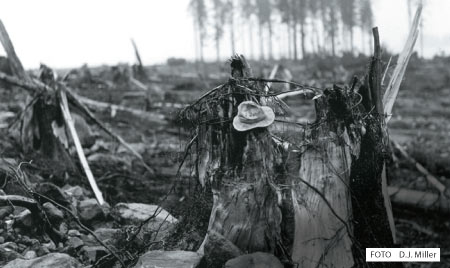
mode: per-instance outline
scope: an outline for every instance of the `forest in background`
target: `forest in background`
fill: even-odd
[[[372,50],[372,29],[374,25],[373,0],[244,0],[240,1],[230,0],[190,0],[189,11],[194,20],[196,59],[201,62],[205,61],[204,50],[205,46],[211,42],[214,46],[216,52],[215,59],[219,61],[237,52],[242,53],[252,59],[262,60],[280,58],[297,60],[320,55],[337,56],[350,52],[350,54],[370,54]],[[409,21],[411,22],[412,12],[417,4],[423,4],[423,0],[406,0]],[[223,48],[225,42],[231,42],[225,46],[232,48],[228,54]],[[237,49],[238,39],[242,45]]]

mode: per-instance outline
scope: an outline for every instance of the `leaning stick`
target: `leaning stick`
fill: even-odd
[[[278,73],[279,66],[277,63],[273,68],[270,74],[269,78],[270,80],[275,78],[277,71]],[[268,82],[266,85],[265,90],[265,91],[267,94],[271,86],[272,82]]]
[[[416,169],[426,177],[427,181],[437,189],[441,195],[442,196],[448,197],[446,193],[447,187],[441,182],[426,169],[423,165],[416,161],[413,157],[409,155],[401,145],[394,141],[392,141],[393,144],[396,149],[398,149],[402,156],[405,158],[410,162],[415,165]]]
[[[402,81],[404,75],[410,58],[414,48],[419,32],[419,27],[421,16],[422,9],[422,5],[419,5],[406,43],[403,50],[400,54],[395,68],[389,82],[383,97],[384,113],[386,116],[386,123],[390,120],[393,107],[399,91],[400,85]]]
[[[142,156],[127,143],[122,137],[118,135],[113,132],[108,128],[90,112],[90,111],[77,97],[68,87],[64,86],[63,87],[62,87],[66,93],[67,92],[68,95],[70,99],[73,103],[75,105],[89,118],[95,123],[104,131],[121,144],[134,155],[138,158],[146,169],[147,170],[152,174],[156,173],[153,169],[146,164]]]
[[[21,62],[16,53],[13,45],[10,39],[6,29],[4,26],[2,21],[0,19],[0,41],[5,50],[14,74],[18,76],[21,79],[29,80],[29,77],[25,71]]]
[[[60,99],[59,103],[67,127],[68,127],[74,142],[76,148],[77,154],[82,165],[84,171],[89,181],[89,183],[100,206],[105,204],[105,202],[101,192],[98,187],[94,177],[88,163],[75,128],[73,119],[70,113],[66,95],[64,90],[60,90]]]

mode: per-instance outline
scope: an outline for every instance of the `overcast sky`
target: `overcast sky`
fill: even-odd
[[[54,67],[77,67],[86,62],[90,65],[113,64],[120,62],[134,62],[135,58],[130,39],[135,39],[145,64],[162,63],[169,57],[183,57],[192,60],[195,56],[192,20],[188,12],[188,0],[38,0],[0,0],[0,18],[5,25],[16,48],[16,51],[26,68],[35,68],[42,62]],[[400,51],[408,33],[408,16],[405,0],[374,0],[375,24],[379,29],[382,42],[387,48],[394,52]],[[424,54],[429,57],[443,51],[450,55],[450,28],[448,24],[450,13],[450,0],[425,0],[426,5],[424,12]],[[215,59],[214,43],[210,40],[205,52],[207,58]],[[222,55],[228,57],[230,49],[224,44]],[[238,43],[238,50],[246,43]],[[5,53],[0,49],[0,55]]]

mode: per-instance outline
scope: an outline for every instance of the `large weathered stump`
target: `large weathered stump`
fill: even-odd
[[[287,265],[298,267],[396,267],[397,265],[379,263],[373,264],[365,263],[365,247],[392,247],[393,239],[388,219],[390,208],[383,195],[383,172],[386,134],[383,130],[383,115],[379,113],[379,87],[375,86],[380,76],[371,76],[376,68],[371,67],[368,79],[357,88],[358,82],[350,88],[346,86],[317,91],[313,90],[316,118],[312,124],[302,125],[301,131],[293,132],[297,137],[291,140],[278,137],[282,128],[256,128],[241,132],[234,130],[232,122],[240,103],[250,100],[258,104],[265,103],[278,111],[287,105],[276,98],[274,93],[264,91],[264,79],[248,78],[245,62],[239,57],[232,60],[232,77],[227,83],[212,90],[200,98],[196,103],[185,110],[184,117],[194,123],[197,140],[196,164],[199,180],[203,185],[210,184],[214,201],[208,229],[221,234],[244,252],[263,251],[273,253]]]
[[[244,252],[253,252],[257,251],[274,252],[280,239],[281,212],[278,203],[278,196],[275,178],[276,177],[274,164],[278,153],[268,130],[264,128],[259,128],[244,132],[234,131],[231,121],[236,114],[238,105],[242,102],[251,100],[259,102],[258,98],[251,92],[260,91],[255,83],[241,81],[250,71],[244,59],[236,58],[232,60],[233,78],[227,84],[222,86],[203,99],[196,111],[199,111],[198,140],[200,149],[198,168],[201,181],[211,184],[213,195],[213,206],[208,230],[217,232],[232,242]]]

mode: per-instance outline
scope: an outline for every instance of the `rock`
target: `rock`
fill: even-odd
[[[124,224],[138,224],[146,220],[155,213],[156,209],[160,212],[156,215],[155,219],[162,221],[166,219],[170,223],[176,223],[178,220],[171,215],[165,210],[161,208],[158,209],[157,205],[153,205],[138,203],[119,203],[112,209],[111,214],[115,219]]]
[[[242,255],[231,260],[227,261],[224,267],[227,268],[282,268],[284,267],[278,259],[273,255],[268,253],[260,252],[250,254]]]
[[[70,207],[71,204],[68,197],[59,187],[52,183],[44,182],[40,183],[38,183],[35,187],[36,192],[37,192],[50,198],[60,204],[66,207]]]
[[[82,234],[80,238],[81,238],[86,246],[94,246],[98,245],[98,241],[90,234],[86,235]]]
[[[17,225],[21,227],[23,227],[30,228],[34,226],[34,223],[32,213],[27,209],[24,210],[16,216],[16,219],[15,226]]]
[[[0,248],[7,250],[14,251],[18,251],[19,247],[18,246],[15,242],[7,242],[2,244],[1,243]]]
[[[64,219],[64,213],[51,203],[49,202],[47,202],[43,204],[43,208],[49,219],[52,223],[58,223]]]
[[[2,248],[0,244],[0,266],[3,266],[5,263],[18,258],[22,257],[20,254],[13,250]]]
[[[1,207],[0,210],[0,220],[2,220],[6,217],[13,213],[14,210],[12,206],[7,206],[5,207]]]
[[[209,267],[222,267],[229,260],[239,256],[244,253],[235,245],[230,241],[215,231],[211,231],[208,233],[208,237],[205,243],[204,251],[205,253],[205,260]]]
[[[14,260],[8,263],[4,268],[79,268],[83,266],[74,258],[66,254],[58,253],[52,253],[47,255],[29,260],[19,259]]]
[[[74,186],[66,185],[62,188],[64,192],[64,193],[71,197],[76,198],[74,199],[80,200],[84,199],[84,195],[85,191],[82,187],[78,186]]]
[[[31,250],[27,251],[24,255],[24,258],[29,260],[30,259],[38,258],[37,257],[37,253],[35,251]]]
[[[56,246],[54,242],[52,241],[47,242],[49,243],[44,243],[42,244],[43,248],[48,250],[49,252],[54,251],[56,250]]]
[[[78,208],[80,217],[82,221],[87,222],[91,222],[96,219],[100,219],[104,217],[104,214],[102,209],[100,205],[98,204],[96,199],[88,199],[80,202]]]
[[[109,252],[102,246],[85,246],[82,248],[83,254],[83,256],[91,263],[93,263],[99,259],[107,254]]]
[[[195,268],[200,267],[202,260],[202,255],[198,253],[194,252],[184,251],[149,251],[141,256],[136,264],[133,268]]]
[[[84,246],[84,243],[80,238],[76,237],[71,237],[67,240],[66,244],[69,250],[77,250],[83,246]]]
[[[104,242],[110,240],[120,231],[119,229],[105,228],[100,228],[96,230],[95,230],[94,234],[102,241]]]
[[[81,235],[81,234],[78,230],[74,229],[72,229],[68,231],[68,235],[71,236],[76,236],[80,237]]]

